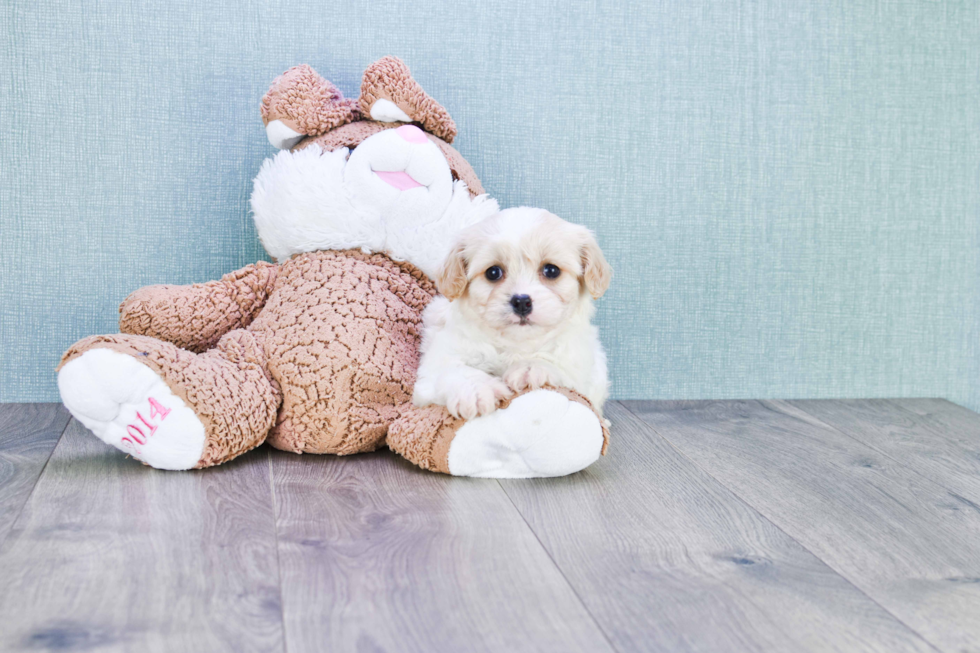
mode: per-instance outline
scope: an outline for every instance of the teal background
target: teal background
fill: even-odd
[[[82,336],[116,330],[117,305],[129,292],[145,284],[205,281],[263,257],[246,209],[251,179],[271,150],[258,115],[259,99],[277,73],[305,61],[354,96],[365,65],[388,53],[403,57],[427,91],[448,108],[459,126],[458,146],[501,205],[536,204],[594,228],[617,273],[611,291],[600,303],[598,319],[610,355],[614,397],[632,398],[941,396],[980,410],[980,3],[911,1],[609,2],[329,2],[66,2],[5,0],[0,15],[0,401],[56,401],[54,368],[63,349]]]

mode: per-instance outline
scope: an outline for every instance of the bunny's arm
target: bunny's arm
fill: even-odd
[[[220,280],[191,285],[158,285],[143,287],[127,297],[120,306],[120,331],[129,334],[149,336],[169,342],[190,351],[201,352],[210,349],[227,331],[248,326],[261,310],[274,288],[279,268],[272,263],[260,262],[222,276]]]

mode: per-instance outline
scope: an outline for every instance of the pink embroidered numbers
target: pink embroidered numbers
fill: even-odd
[[[160,425],[170,412],[170,409],[165,407],[152,397],[149,397],[149,421],[137,410],[136,416],[138,421],[127,425],[126,430],[128,434],[120,440],[138,455],[142,453],[137,445],[144,445],[149,437],[153,436]]]
[[[171,411],[167,408],[158,403],[154,398],[150,397],[149,396],[150,412],[151,419],[159,415],[161,423]]]

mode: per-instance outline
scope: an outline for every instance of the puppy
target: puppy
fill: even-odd
[[[424,312],[420,363],[413,398],[415,405],[444,405],[453,416],[469,419],[494,411],[499,403],[519,392],[545,386],[568,387],[587,397],[600,414],[608,393],[606,357],[595,328],[589,323],[594,313],[593,300],[602,296],[610,283],[612,271],[590,230],[567,222],[542,209],[522,207],[502,211],[465,230],[447,258],[436,282],[442,296],[433,300]]]

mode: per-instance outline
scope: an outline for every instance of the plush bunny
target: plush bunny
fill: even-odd
[[[354,454],[387,446],[424,469],[459,475],[494,477],[561,476],[587,467],[604,451],[608,435],[603,422],[584,398],[565,388],[542,388],[516,396],[493,413],[468,421],[454,418],[442,407],[417,408],[410,403],[417,366],[422,311],[436,293],[433,280],[459,231],[497,211],[497,203],[486,196],[470,164],[450,145],[457,130],[447,112],[421,89],[401,60],[387,56],[366,69],[359,99],[349,100],[307,65],[294,67],[275,80],[260,107],[270,142],[285,149],[264,163],[255,179],[251,203],[260,239],[277,264],[258,262],[211,282],[186,286],[159,285],[138,289],[120,305],[120,334],[87,337],[65,352],[57,377],[62,399],[74,416],[103,440],[155,468],[180,470],[207,467],[227,461],[267,441],[276,448],[299,453]]]

